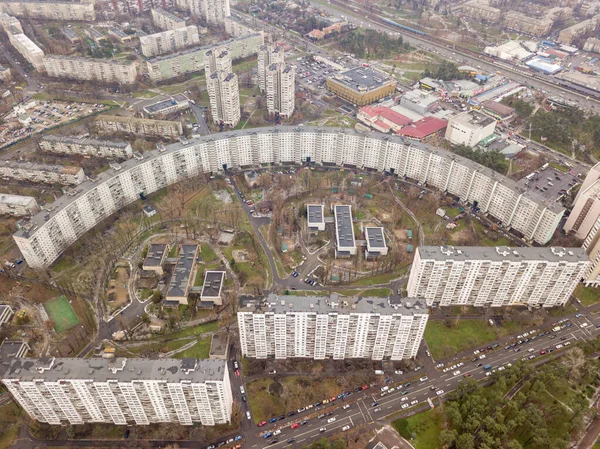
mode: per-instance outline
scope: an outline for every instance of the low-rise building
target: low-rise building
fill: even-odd
[[[514,116],[515,110],[514,108],[493,100],[487,100],[481,104],[481,110],[488,115],[499,121],[508,120]]]
[[[373,257],[384,256],[388,254],[388,249],[385,238],[385,232],[383,227],[366,227],[364,231],[366,243],[365,257],[368,258]]]
[[[323,231],[325,230],[324,205],[320,204],[307,204],[307,222],[309,230]]]
[[[161,8],[153,8],[151,11],[152,20],[154,25],[158,28],[162,30],[172,30],[180,28],[185,28],[186,24],[185,20]]]
[[[356,255],[357,249],[355,239],[352,212],[350,205],[333,205],[334,214],[336,241],[336,257],[344,257]]]
[[[378,131],[386,133],[390,131],[397,132],[402,128],[412,122],[413,120],[397,112],[390,108],[381,106],[363,106],[359,111],[357,115],[357,119]]]
[[[26,357],[27,354],[31,349],[28,344],[24,341],[18,340],[11,340],[5,339],[0,346],[0,364],[8,363],[14,359]],[[2,368],[0,366],[0,376],[2,372]],[[0,317],[0,326],[2,325],[2,321]],[[0,307],[0,315],[1,313],[1,305]]]
[[[125,84],[130,85],[135,83],[137,79],[137,61],[104,60],[95,58],[78,57],[58,55],[47,55],[44,59],[44,66],[48,76],[55,78],[94,81],[111,84]]]
[[[156,273],[161,276],[163,275],[163,266],[169,250],[169,245],[165,244],[151,244],[148,249],[148,251],[142,266],[142,270],[147,271],[152,271]]]
[[[404,137],[409,140],[422,141],[435,135],[440,134],[447,128],[448,122],[445,120],[432,116],[427,116],[410,124],[410,125],[404,127],[396,132],[398,135]]]
[[[124,43],[131,41],[133,38],[133,36],[127,34],[120,29],[118,28],[113,27],[108,30],[109,35],[110,35],[118,40],[119,42]]]
[[[402,360],[416,357],[428,318],[428,310],[423,301],[412,299],[357,297],[344,297],[334,294],[329,297],[299,297],[270,295],[262,301],[249,302],[238,310],[237,316],[241,350],[244,357],[263,359],[309,358],[317,360],[330,359],[338,360],[358,358],[376,360]]]
[[[7,215],[20,217],[33,215],[39,211],[39,207],[35,198],[34,197],[0,193],[0,215]]]
[[[378,71],[372,68],[362,67],[356,67],[328,78],[326,82],[327,88],[333,93],[343,99],[357,106],[362,106],[370,104],[394,93],[396,88],[397,82],[387,74]]]
[[[194,25],[178,28],[140,37],[140,42],[142,54],[147,57],[152,57],[164,54],[169,54],[191,46],[198,45],[200,41],[198,27]]]
[[[133,153],[131,145],[127,142],[102,140],[79,136],[67,136],[45,135],[39,140],[39,145],[42,150],[47,152],[59,154],[76,154],[104,158],[128,158],[132,157]]]
[[[14,312],[11,306],[7,304],[0,304],[0,327],[9,322],[14,314]]]
[[[63,27],[62,29],[61,27],[61,32],[65,38],[71,42],[73,44],[74,44],[81,41],[80,37],[70,28],[68,27]]]
[[[500,18],[501,14],[501,10],[497,8],[490,6],[488,1],[482,0],[470,0],[462,5],[461,9],[463,14],[469,17],[474,19],[481,20],[492,23],[497,22]]]
[[[458,145],[465,145],[473,148],[479,142],[493,134],[496,126],[496,121],[492,118],[485,115],[477,111],[471,110],[459,114],[450,118],[446,131],[445,138],[453,144]]]
[[[225,271],[205,271],[204,280],[200,299],[201,299],[200,307],[211,307],[214,305],[223,305],[222,296],[222,291],[225,274]]]
[[[482,307],[487,306],[497,307],[516,305],[524,305],[538,307],[564,306],[580,281],[584,277],[591,265],[588,256],[582,248],[534,247],[509,248],[434,246],[422,246],[417,249],[410,273],[407,289],[409,296],[417,294],[424,298],[429,306],[436,304],[442,306],[467,305]]]
[[[103,115],[98,117],[94,123],[98,132],[105,134],[111,134],[120,133],[144,137],[153,137],[171,139],[178,139],[183,133],[183,127],[181,121],[172,121],[116,116]]]
[[[195,244],[184,244],[180,246],[177,261],[172,274],[165,298],[165,305],[187,305],[190,285],[193,281],[193,275],[195,271],[199,245]]]
[[[62,166],[36,163],[32,162],[10,161],[6,161],[0,165],[0,177],[2,177],[31,182],[39,182],[52,184],[71,185],[78,185],[82,183],[86,177],[82,168],[75,166]]]
[[[315,29],[308,33],[306,36],[311,39],[317,41],[324,39],[333,35],[341,32],[348,27],[348,22],[343,21],[341,22],[337,22],[320,30],[321,29]]]
[[[505,15],[503,25],[505,28],[529,35],[538,36],[546,35],[552,28],[554,21],[553,19],[547,17],[539,18],[530,17],[516,11],[508,11]]]
[[[93,2],[84,2],[78,3],[67,1],[41,0],[3,0],[0,4],[0,11],[15,17],[39,20],[76,21],[87,21],[92,23],[96,18]]]
[[[177,112],[189,109],[190,105],[190,100],[184,94],[177,94],[168,99],[161,100],[155,103],[150,104],[143,107],[144,114],[149,117],[152,117],[157,115],[164,116]]]
[[[439,97],[435,94],[420,90],[412,90],[405,93],[400,100],[400,105],[421,115],[428,115],[439,106]]]
[[[196,423],[208,426],[231,423],[233,398],[226,361],[220,360],[113,358],[46,358],[21,358],[5,361],[0,366],[2,381],[15,400],[32,419],[53,425],[67,424],[106,423],[117,425],[148,425],[162,423],[173,423],[190,426]]]
[[[109,39],[105,35],[99,32],[99,31],[92,27],[84,29],[84,32],[91,40],[98,44],[102,43],[102,41],[106,41]]]

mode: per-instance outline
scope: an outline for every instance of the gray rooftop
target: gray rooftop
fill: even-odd
[[[240,136],[251,136],[263,133],[303,132],[310,133],[337,133],[349,135],[366,136],[380,139],[386,142],[396,143],[431,152],[477,171],[497,181],[514,191],[522,194],[526,198],[556,213],[563,212],[564,208],[553,199],[546,198],[534,191],[529,191],[512,180],[490,169],[471,160],[442,149],[436,148],[420,142],[408,141],[399,136],[393,136],[375,132],[363,132],[350,129],[305,126],[301,127],[285,126],[279,126],[275,128],[253,128],[231,131],[224,133],[189,139],[189,145],[179,142],[167,146],[165,151],[154,150],[144,153],[144,160],[130,159],[119,164],[121,168],[120,172],[112,168],[101,173],[94,179],[87,180],[76,187],[75,195],[64,195],[60,197],[52,204],[53,210],[49,212],[43,211],[33,216],[28,222],[34,227],[40,227],[50,218],[88,192],[124,171],[131,169],[140,164],[162,157],[167,154],[176,152],[192,145]],[[98,120],[118,121],[127,122],[131,120],[138,121],[146,121],[171,125],[179,122],[135,118],[131,117],[100,115]],[[30,230],[22,228],[14,235],[24,237],[29,237]]]
[[[495,121],[495,120],[482,113],[472,110],[465,112],[461,113],[455,116],[451,119],[453,122],[458,123],[465,125],[477,126],[482,128],[490,124]]]
[[[369,68],[360,66],[337,74],[330,79],[336,82],[344,85],[356,91],[367,92],[381,87],[391,82],[391,78],[385,73]]]
[[[143,266],[160,266],[163,260],[164,255],[167,248],[167,244],[151,244],[148,250],[148,252],[143,264]]]
[[[187,293],[187,289],[195,262],[198,245],[194,244],[193,245],[185,244],[180,246],[181,247],[170,283],[167,297],[185,297]]]
[[[581,247],[564,248],[562,247],[508,247],[504,246],[496,247],[464,247],[442,246],[421,246],[417,249],[422,260],[461,261],[472,261],[476,260],[495,261],[527,261],[531,260],[535,261],[564,262],[582,262],[589,261],[589,257]]]
[[[78,166],[69,166],[55,165],[32,162],[10,160],[6,160],[3,165],[6,167],[10,167],[14,169],[28,170],[45,172],[49,172],[67,174],[77,174],[82,168]]]
[[[255,302],[249,302],[247,306],[239,309],[240,313],[246,312],[259,313],[272,313],[276,314],[300,312],[329,313],[345,314],[358,313],[376,313],[386,315],[400,314],[404,315],[421,314],[428,314],[428,310],[424,300],[405,298],[355,297],[348,297],[336,294],[329,296],[307,296],[301,297],[297,296],[277,295],[272,293],[263,300],[265,301]]]
[[[99,382],[114,380],[125,382],[140,380],[162,380],[170,382],[190,381],[200,383],[207,381],[216,381],[223,380],[226,368],[225,361],[215,360],[181,359],[157,359],[125,358],[107,359],[93,358],[89,359],[81,358],[23,358],[12,361],[3,376],[4,379],[17,379],[23,381],[42,379],[49,382],[69,379],[78,380],[89,380]]]
[[[374,248],[386,248],[386,246],[383,228],[381,227],[365,227],[365,233],[369,247]]]
[[[155,103],[147,105],[143,108],[147,113],[152,114],[160,112],[160,111],[171,107],[180,103],[187,102],[188,98],[182,94],[177,94],[168,99],[162,100]]]
[[[325,207],[322,205],[309,204],[307,207],[307,213],[308,221],[309,225],[314,224],[324,223],[323,208]]]
[[[41,140],[45,141],[54,142],[61,142],[69,144],[88,145],[101,147],[120,148],[126,148],[129,144],[128,142],[103,140],[88,138],[80,136],[64,136],[48,135],[44,135]]]
[[[72,29],[67,27],[60,28],[62,33],[69,38],[74,39],[79,39],[79,37]]]
[[[22,351],[24,347],[28,348],[27,343],[23,341],[11,340],[6,339],[0,346],[0,363],[4,361],[8,361],[9,362],[13,359]]]
[[[355,243],[353,223],[351,210],[351,206],[347,205],[336,205],[334,208],[335,221],[336,225],[336,236],[338,249],[342,248],[355,247]]]
[[[0,193],[0,203],[5,204],[13,205],[28,206],[33,202],[31,201],[36,202],[35,198],[30,196],[26,196]]]
[[[223,271],[206,271],[205,273],[203,286],[201,296],[203,298],[219,298],[221,294],[225,272]]]

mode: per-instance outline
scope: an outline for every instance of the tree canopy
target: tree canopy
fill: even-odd
[[[505,174],[508,168],[508,164],[504,156],[500,153],[496,151],[487,151],[475,150],[465,145],[457,145],[452,147],[452,151],[455,153],[474,161],[500,173]]]
[[[348,53],[353,54],[358,58],[379,59],[389,58],[397,54],[407,52],[410,48],[409,44],[403,42],[402,36],[398,36],[397,38],[393,38],[387,33],[369,29],[356,29],[351,31],[339,41],[339,47],[344,51]]]

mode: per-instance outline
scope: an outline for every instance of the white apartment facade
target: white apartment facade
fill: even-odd
[[[225,18],[231,15],[230,4],[230,0],[200,0],[201,15],[204,17],[208,25],[218,26],[216,25],[224,26]]]
[[[48,76],[56,78],[90,81],[94,81],[105,83],[134,84],[137,79],[137,62],[133,61],[101,60],[103,59],[55,55],[47,55],[44,59],[44,66]]]
[[[584,240],[588,235],[594,226],[600,216],[600,163],[596,163],[590,170],[586,176],[582,185],[578,192],[573,205],[572,210],[563,228],[566,233],[572,233],[578,238]]]
[[[259,48],[258,55],[258,79],[261,92],[265,92],[267,88],[267,72],[272,64],[282,64],[285,62],[284,57],[284,51],[282,47],[278,46],[274,46],[271,44],[264,44]]]
[[[79,136],[65,136],[45,135],[39,140],[39,145],[42,150],[50,153],[61,154],[76,154],[104,158],[128,158],[132,157],[133,153],[132,147],[128,142],[118,141],[98,140]]]
[[[162,30],[174,30],[180,28],[185,28],[186,26],[185,20],[176,16],[165,10],[161,8],[153,8],[151,11],[152,20],[154,25],[158,28]]]
[[[13,27],[19,31],[20,33],[24,32],[21,25],[20,21],[15,17],[9,15],[5,13],[0,13],[0,26],[2,30],[8,33],[8,30]]]
[[[94,21],[96,18],[93,2],[83,2],[79,3],[69,2],[36,0],[14,1],[9,0],[0,2],[0,11],[12,16],[31,19],[40,20],[73,21]]]
[[[8,215],[21,217],[24,216],[30,216],[35,214],[39,211],[39,207],[35,198],[34,197],[0,193],[0,215]]]
[[[516,248],[502,247],[440,247],[422,246],[417,249],[410,274],[407,289],[409,296],[414,295],[424,298],[429,306],[436,304],[441,306],[468,305],[479,307],[491,306],[496,307],[516,305],[539,307],[563,306],[568,300],[579,282],[583,279],[590,267],[589,259],[583,248],[531,247]]]
[[[158,423],[174,423],[182,425],[200,424],[210,426],[230,423],[233,399],[228,371],[225,361],[188,359],[124,359],[40,358],[36,359],[20,358],[11,361],[8,366],[1,366],[5,370],[1,380],[13,397],[32,419],[53,425],[67,424],[104,423],[119,425],[148,425]]]
[[[8,37],[11,44],[35,69],[39,71],[44,69],[44,52],[32,41],[24,34],[20,23],[16,18],[3,14],[0,18],[0,22]]]
[[[183,179],[206,173],[253,167],[263,164],[300,164],[308,160],[317,164],[343,165],[348,164],[361,168],[390,172],[401,177],[406,176],[457,197],[464,203],[477,203],[482,213],[491,215],[506,228],[512,228],[523,234],[524,238],[542,245],[552,238],[565,209],[532,192],[523,192],[515,182],[471,161],[441,149],[433,148],[419,142],[408,142],[399,137],[331,128],[279,126],[275,128],[264,128],[241,130],[193,139],[169,145],[164,149],[144,153],[144,160],[130,159],[122,163],[119,170],[110,169],[98,175],[96,182],[84,182],[76,195],[60,198],[51,213],[37,214],[13,236],[30,267],[48,267],[71,244],[96,225],[126,205],[138,199],[141,192],[147,195]],[[96,124],[102,131],[110,133],[125,132],[147,135],[151,132],[163,137],[171,132],[178,137],[181,133],[181,123],[122,117],[103,116]],[[154,122],[165,123],[166,127],[157,126]],[[0,176],[4,167],[0,165]]]
[[[240,109],[239,88],[237,75],[232,72],[231,56],[227,50],[220,50],[216,49],[207,51],[205,58],[205,68],[207,88],[211,110],[212,119],[214,123],[231,127],[235,127],[239,122],[241,114]]]
[[[138,136],[149,137],[155,137],[175,139],[180,137],[183,133],[183,127],[180,121],[159,120],[120,116],[101,115],[94,123],[96,128],[99,133],[110,134],[120,133]]]
[[[198,45],[200,41],[198,27],[194,25],[184,27],[165,31],[140,37],[140,42],[142,54],[147,57],[152,57],[171,53],[191,46]]]
[[[453,144],[458,145],[464,145],[473,147],[486,138],[493,134],[497,123],[494,119],[474,110],[458,113],[449,119],[445,134],[445,138]]]
[[[85,173],[81,167],[73,166],[65,166],[42,164],[31,162],[7,161],[3,164],[0,164],[0,177],[3,177],[32,182],[52,183],[75,186],[81,184],[85,179]]]
[[[377,360],[400,360],[414,358],[417,354],[425,329],[428,318],[428,310],[424,303],[410,299],[396,300],[384,298],[352,298],[335,295],[328,297],[304,297],[300,298],[270,294],[262,304],[251,304],[238,310],[238,324],[242,354],[246,357],[261,359],[311,358],[317,360],[330,359],[339,360],[355,358]]]
[[[267,69],[266,78],[266,86],[267,108],[270,115],[278,114],[282,117],[288,118],[293,114],[295,106],[295,67],[290,64],[273,64]]]

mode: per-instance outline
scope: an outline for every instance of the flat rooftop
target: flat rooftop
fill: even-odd
[[[170,19],[171,20],[178,22],[185,22],[185,20],[161,8],[153,8],[153,12],[154,11]]]
[[[353,223],[351,209],[351,205],[336,205],[334,208],[334,212],[336,227],[336,236],[338,249],[345,248],[355,248],[355,241]]]
[[[203,286],[201,296],[203,298],[219,298],[221,294],[225,272],[223,271],[206,271],[205,273]]]
[[[187,294],[187,290],[194,265],[198,248],[197,244],[190,245],[186,244],[181,246],[175,267],[172,276],[167,294],[167,297],[185,297]]]
[[[217,360],[181,359],[163,359],[121,358],[109,359],[93,358],[89,359],[81,358],[23,358],[13,360],[4,374],[2,378],[25,381],[31,381],[39,379],[49,382],[72,379],[77,380],[84,379],[99,382],[114,380],[125,382],[140,380],[161,380],[171,382],[191,381],[198,383],[223,380],[227,368],[225,361]]]
[[[377,249],[378,248],[387,248],[384,234],[384,229],[381,227],[365,227],[365,234],[367,241],[368,247]]]
[[[529,191],[514,181],[488,168],[468,159],[445,150],[420,142],[408,140],[400,136],[395,136],[374,132],[367,133],[351,129],[305,126],[301,127],[285,126],[279,126],[275,128],[262,128],[246,129],[189,139],[188,145],[178,142],[168,145],[163,152],[156,150],[145,152],[143,161],[133,158],[119,164],[120,170],[111,168],[99,174],[93,179],[89,179],[77,186],[73,195],[63,195],[52,203],[52,211],[43,211],[35,215],[13,235],[28,238],[32,231],[44,225],[46,221],[75,201],[103,183],[117,176],[124,171],[129,170],[139,165],[195,145],[243,136],[253,136],[263,133],[327,133],[344,134],[350,136],[366,136],[380,139],[386,142],[398,144],[434,153],[450,161],[455,162],[501,183],[507,187],[535,203],[547,208],[554,213],[559,213],[565,210],[561,205],[556,202],[556,198],[548,198],[541,195],[536,191]],[[116,116],[100,115],[97,120],[122,122],[137,121],[160,124],[171,126],[179,122]]]
[[[394,81],[386,74],[370,68],[362,67],[356,67],[337,74],[330,78],[331,80],[350,88],[358,92],[363,93],[377,89]]]
[[[9,194],[0,193],[0,203],[18,206],[27,206],[36,201],[34,197]],[[0,305],[0,311],[2,306]]]
[[[324,213],[323,215],[324,205],[308,204],[307,207],[307,216],[309,225],[312,224],[317,224],[324,223]]]
[[[185,102],[189,101],[185,95],[181,94],[176,94],[170,98],[162,100],[152,104],[147,105],[143,108],[147,113],[152,114],[157,113],[163,110],[179,104]]]
[[[277,295],[272,293],[262,301],[248,302],[245,307],[240,307],[239,312],[266,313],[281,314],[288,313],[305,312],[341,314],[352,314],[373,313],[389,315],[400,315],[429,314],[428,309],[424,300],[405,298],[357,297],[348,297],[336,294],[329,296],[300,296]]]
[[[534,261],[569,262],[582,262],[589,261],[589,258],[585,251],[580,247],[565,248],[561,247],[508,247],[504,246],[494,247],[464,247],[442,246],[421,246],[417,248],[421,259],[430,260],[434,260],[471,261],[475,260],[494,261],[512,261],[516,262],[533,260]]]
[[[76,166],[68,166],[54,165],[31,162],[24,162],[11,160],[7,160],[3,165],[6,167],[9,167],[16,170],[27,170],[45,172],[51,172],[65,174],[77,174],[83,168]]]
[[[0,344],[0,363],[3,361],[7,361],[9,362],[13,359],[22,351],[24,346],[28,348],[27,343],[23,341],[11,340],[4,340],[2,344]]]
[[[167,248],[167,244],[151,244],[148,250],[147,255],[144,261],[143,266],[160,266]]]
[[[495,120],[484,114],[473,110],[465,112],[461,113],[451,118],[452,122],[473,127],[478,127],[482,128],[490,124],[495,121]]]
[[[210,349],[209,354],[211,356],[219,356],[224,357],[227,353],[228,346],[229,340],[229,336],[226,334],[216,333],[212,336]]]
[[[64,136],[48,135],[44,135],[41,140],[51,142],[60,142],[69,144],[88,145],[99,147],[121,148],[125,148],[130,145],[128,142],[103,140],[88,138],[80,136]]]

